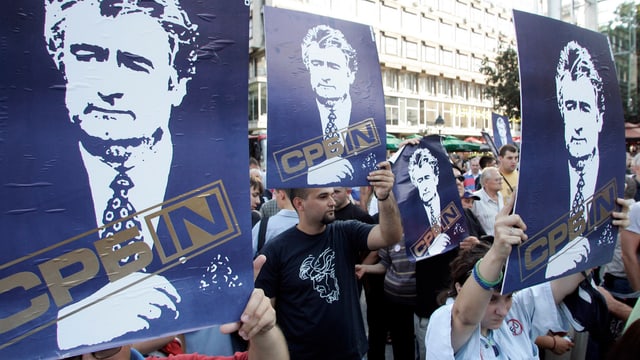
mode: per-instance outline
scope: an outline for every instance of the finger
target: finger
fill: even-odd
[[[384,161],[382,162],[381,162],[377,165],[378,169],[383,170],[390,170],[391,168],[390,163],[388,161]]]
[[[506,216],[512,213],[513,207],[515,203],[515,195],[510,197],[507,203],[505,203],[503,207],[500,211],[498,215],[499,216]]]
[[[234,332],[240,329],[242,323],[238,321],[233,323],[228,323],[220,325],[220,331],[225,334],[229,334]]]
[[[261,269],[266,262],[267,259],[265,255],[262,254],[260,255],[254,259],[253,264],[254,281],[258,276],[261,270]]]

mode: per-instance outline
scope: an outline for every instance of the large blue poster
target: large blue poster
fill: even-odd
[[[268,111],[267,182],[270,187],[291,188],[313,186],[355,186],[368,185],[366,177],[376,164],[386,159],[384,98],[374,33],[371,27],[351,22],[284,9],[265,7],[265,23],[268,81]]]
[[[496,148],[499,149],[504,145],[509,144],[513,144],[509,120],[507,117],[496,113],[492,113],[492,117],[493,137]]]
[[[242,1],[45,0],[4,3],[0,18],[2,74],[0,80],[1,117],[0,126],[0,231],[4,243],[0,258],[0,350],[4,359],[58,358],[238,319],[253,287],[251,261],[248,180],[246,170],[248,156],[246,144],[247,122],[248,6]]]
[[[403,225],[406,249],[409,259],[417,261],[454,249],[468,236],[468,232],[457,186],[453,176],[453,170],[447,154],[441,142],[440,136],[430,135],[421,139],[419,145],[406,145],[396,157],[392,167],[396,180],[393,191],[398,203]]]
[[[625,170],[624,123],[613,57],[607,40],[604,35],[545,17],[514,11],[519,55],[523,118],[520,178],[515,211],[520,214],[527,225],[528,240],[514,250],[509,258],[502,291],[506,293],[600,265],[611,260],[618,228],[611,226],[611,212],[616,209],[615,199],[622,196]]]

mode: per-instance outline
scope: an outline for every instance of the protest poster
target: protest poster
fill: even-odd
[[[0,93],[2,113],[0,151],[0,231],[3,237],[3,250],[0,255],[0,351],[8,359],[60,358],[226,322],[237,321],[253,287],[250,232],[249,185],[245,165],[249,156],[246,145],[247,123],[248,6],[244,1],[206,2],[188,0],[150,1],[123,1],[48,0],[4,3],[0,22],[2,70]]]
[[[393,163],[392,170],[395,176],[395,182],[393,190],[398,203],[404,231],[405,245],[409,259],[413,261],[418,261],[454,249],[468,234],[465,218],[451,164],[444,148],[439,135],[432,135],[421,138],[419,145],[408,145],[402,148],[400,154],[393,155],[396,159]]]
[[[359,186],[368,185],[367,176],[369,172],[376,169],[376,164],[386,160],[386,127],[383,90],[374,33],[370,26],[318,15],[266,6],[265,11],[265,29],[268,82],[268,108],[267,183],[271,187],[289,188],[319,186]]]
[[[499,149],[504,145],[509,144],[513,144],[510,126],[509,119],[505,116],[492,112],[492,119],[493,137],[496,148]]]
[[[607,39],[604,35],[552,19],[514,10],[520,69],[523,126],[522,131],[520,174],[515,209],[527,225],[528,240],[513,250],[507,264],[502,292],[506,293],[605,264],[612,259],[618,229],[611,224],[611,212],[618,208],[614,200],[623,194],[625,169],[624,122],[613,57]]]

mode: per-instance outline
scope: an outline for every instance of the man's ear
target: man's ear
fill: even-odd
[[[297,211],[299,211],[303,209],[303,199],[299,197],[295,197],[292,201],[294,208]]]
[[[187,84],[190,78],[180,78],[176,75],[171,77],[169,80],[169,95],[171,99],[171,103],[174,107],[178,107],[181,103],[187,91]]]

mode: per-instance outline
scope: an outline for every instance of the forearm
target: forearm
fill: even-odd
[[[640,291],[640,264],[638,261],[638,252],[640,244],[640,235],[627,230],[621,230],[621,240],[622,260],[627,277],[631,286],[634,291]]]
[[[557,304],[561,303],[565,297],[574,291],[578,286],[585,278],[582,273],[576,273],[571,275],[570,275],[556,279],[551,281],[551,285],[552,293],[554,298],[554,302]]]
[[[258,334],[252,337],[249,345],[248,356],[249,360],[285,360],[289,359],[289,354],[285,338],[278,326],[275,326],[266,332]]]
[[[607,306],[611,314],[620,319],[626,321],[631,313],[632,309],[630,306],[616,299],[611,295],[609,291],[604,288],[599,286],[597,289],[602,294],[606,301]]]
[[[480,323],[485,315],[486,309],[490,301],[493,291],[484,289],[471,274],[463,285],[454,303],[452,311],[452,345],[455,352],[464,345]],[[479,275],[484,279],[491,282],[498,280],[500,276],[505,260],[498,256],[490,249],[478,265]]]
[[[379,263],[375,263],[377,264],[369,265],[364,265],[366,264],[361,265],[361,266],[364,271],[364,273],[373,274],[382,274],[386,273],[386,268],[383,264]]]
[[[390,191],[387,199],[383,201],[378,201],[379,215],[379,228],[383,242],[382,246],[388,246],[396,244],[402,239],[403,230],[398,206],[396,200],[392,191]]]

